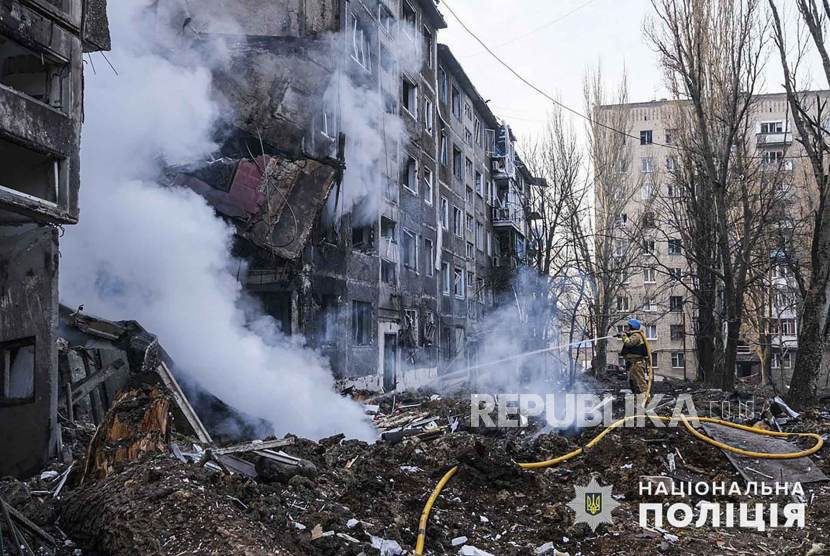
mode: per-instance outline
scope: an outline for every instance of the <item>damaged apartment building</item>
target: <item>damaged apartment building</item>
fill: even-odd
[[[58,398],[57,361],[59,226],[77,224],[79,214],[78,197],[80,182],[80,139],[83,110],[83,54],[110,49],[105,0],[4,0],[0,5],[0,424],[0,475],[25,475],[39,469],[56,451],[60,436],[56,412]]]
[[[509,127],[494,116],[449,48],[436,40],[446,23],[433,0],[295,0],[186,3],[182,0],[159,0],[156,6],[157,34],[169,48],[199,51],[211,64],[214,88],[230,108],[215,138],[221,147],[211,160],[166,168],[170,184],[189,187],[204,196],[237,230],[236,254],[249,264],[239,277],[286,334],[300,334],[329,359],[341,386],[388,390],[418,387],[457,360],[474,357],[472,346],[483,316],[494,299],[489,277],[495,264],[513,267],[523,258],[525,226],[522,186],[522,171]]]

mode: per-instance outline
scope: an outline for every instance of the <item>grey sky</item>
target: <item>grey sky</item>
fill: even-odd
[[[583,112],[582,79],[588,66],[596,66],[600,59],[609,85],[616,83],[624,65],[629,72],[630,101],[637,102],[667,97],[655,54],[643,37],[642,26],[645,16],[653,12],[649,0],[594,0],[586,5],[587,0],[441,0],[440,8],[450,27],[441,31],[440,41],[449,45],[485,99],[490,99],[490,106],[498,116],[506,118],[520,138],[541,131],[550,102],[523,83],[495,60],[466,32],[448,10],[447,5],[491,48],[539,28],[579,8],[573,13],[541,31],[494,50],[507,63],[532,83],[570,107]],[[779,62],[776,51],[769,61],[765,92],[781,92]]]

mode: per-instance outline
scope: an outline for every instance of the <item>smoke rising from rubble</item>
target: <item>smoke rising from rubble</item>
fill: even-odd
[[[109,11],[114,50],[109,56],[119,75],[99,63],[96,76],[87,64],[85,115],[82,151],[81,223],[68,229],[62,244],[61,293],[64,303],[73,307],[84,304],[85,312],[112,319],[135,319],[156,335],[182,371],[229,404],[249,414],[270,421],[279,435],[290,432],[314,439],[341,432],[348,436],[369,439],[375,436],[358,405],[337,394],[327,360],[303,346],[301,340],[282,335],[273,319],[260,313],[253,314],[237,277],[244,272],[244,264],[231,256],[232,231],[200,196],[185,188],[164,188],[155,182],[160,158],[172,164],[205,157],[216,148],[209,138],[220,107],[211,97],[211,72],[190,60],[180,66],[154,53],[153,29],[145,15],[150,2],[110,2]]]

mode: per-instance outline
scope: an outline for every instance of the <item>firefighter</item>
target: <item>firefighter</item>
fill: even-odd
[[[648,359],[649,355],[646,338],[642,330],[642,326],[639,320],[631,318],[625,326],[625,332],[616,336],[623,340],[623,346],[619,354],[624,358],[628,375],[630,388],[634,394],[645,394],[647,390]]]

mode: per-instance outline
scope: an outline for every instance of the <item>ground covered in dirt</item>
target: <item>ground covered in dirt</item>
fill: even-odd
[[[405,414],[433,416],[440,435],[407,436],[399,442],[366,443],[334,437],[317,442],[298,439],[284,451],[313,463],[318,472],[313,478],[297,475],[285,482],[267,482],[185,463],[167,453],[148,454],[121,466],[102,479],[79,484],[82,462],[76,461],[59,497],[51,496],[55,478],[0,482],[0,496],[59,540],[58,555],[236,555],[283,554],[308,555],[411,554],[416,542],[419,518],[426,501],[442,476],[454,466],[460,467],[436,500],[426,530],[426,554],[458,554],[464,545],[495,555],[527,555],[565,553],[572,555],[807,554],[815,544],[830,538],[830,485],[805,484],[806,527],[759,531],[744,528],[640,527],[638,508],[639,502],[697,503],[790,502],[789,497],[734,496],[674,497],[639,495],[640,477],[666,475],[678,481],[745,482],[719,449],[698,441],[683,428],[623,428],[614,431],[587,453],[551,467],[525,470],[516,464],[550,459],[585,446],[603,428],[587,428],[568,438],[543,428],[543,422],[532,418],[526,428],[470,429],[470,395],[438,396],[422,393],[378,401],[378,421]],[[566,504],[575,497],[575,485],[584,486],[592,479],[613,487],[613,497],[621,505],[613,513],[613,524],[601,524],[596,531],[574,521],[574,513]],[[722,402],[733,395],[682,382],[655,384],[655,390],[673,396],[691,392],[701,416],[722,412]],[[830,413],[818,407],[781,427],[829,436]],[[827,454],[823,450],[811,457],[818,467],[830,475]],[[755,389],[757,413],[771,393]],[[91,432],[80,428],[72,433],[87,443]],[[622,384],[595,384],[593,388],[614,390]],[[657,413],[671,415],[671,403]],[[621,401],[615,404],[615,415],[625,408]]]

